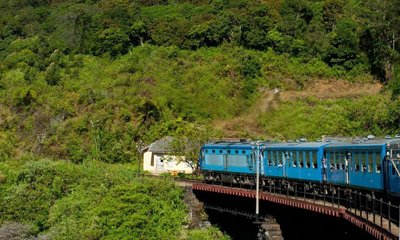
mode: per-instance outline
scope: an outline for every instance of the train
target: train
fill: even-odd
[[[256,173],[258,169],[262,186],[281,183],[290,188],[290,183],[299,182],[309,184],[310,188],[317,185],[354,189],[367,192],[371,194],[378,194],[388,196],[400,197],[400,139],[365,139],[356,141],[347,141],[303,142],[305,141],[275,143],[271,142],[229,142],[223,141],[208,143],[202,146],[199,156],[199,168],[203,175],[205,183],[229,184],[233,186],[254,186]]]

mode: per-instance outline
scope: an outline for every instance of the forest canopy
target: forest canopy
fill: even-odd
[[[245,114],[257,104],[265,92],[272,89],[304,89],[314,80],[341,80],[364,83],[378,81],[384,85],[382,96],[373,96],[383,105],[378,115],[369,113],[362,99],[332,99],[342,112],[329,115],[341,117],[329,127],[318,119],[306,125],[307,110],[298,119],[280,112],[297,112],[290,110],[307,108],[316,116],[326,115],[327,103],[311,110],[315,102],[284,102],[278,108],[254,117],[251,123],[263,129],[262,133],[244,132],[243,137],[295,138],[307,133],[310,139],[319,138],[321,133],[336,135],[388,134],[397,132],[400,115],[398,96],[400,92],[399,60],[400,0],[369,1],[309,0],[254,1],[250,0],[195,0],[191,1],[143,0],[90,0],[86,1],[8,0],[0,2],[0,156],[5,159],[30,153],[58,159],[67,159],[78,163],[88,159],[96,159],[108,162],[128,162],[138,157],[135,143],[142,141],[148,144],[162,136],[188,133],[187,124],[212,126],[215,121],[228,119]],[[291,132],[283,125],[276,122],[290,122],[290,118],[298,120],[303,129],[291,128]],[[210,131],[210,136],[223,136],[225,131]],[[319,131],[312,131],[315,125],[320,127]]]

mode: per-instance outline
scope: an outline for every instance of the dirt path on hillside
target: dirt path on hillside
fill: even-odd
[[[347,81],[337,80],[332,80],[330,81],[327,80],[323,81],[317,81],[307,87],[301,91],[295,91],[293,90],[281,92],[281,100],[286,101],[301,99],[308,97],[315,97],[319,99],[328,99],[351,98],[355,98],[363,96],[379,94],[383,87],[381,83],[351,83]]]
[[[278,107],[281,101],[289,101],[300,100],[309,97],[314,97],[320,99],[325,99],[356,98],[364,96],[379,94],[382,89],[382,84],[378,83],[351,83],[347,81],[337,80],[323,80],[314,82],[302,90],[294,90],[282,91],[278,89],[268,90],[264,91],[261,98],[245,113],[232,119],[220,120],[215,120],[212,125],[217,129],[222,131],[225,137],[234,138],[255,138],[266,134],[258,124],[257,120],[261,114]]]

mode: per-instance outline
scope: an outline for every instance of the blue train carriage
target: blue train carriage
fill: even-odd
[[[339,142],[333,143],[325,147],[325,151],[327,159],[327,182],[333,184],[362,188],[380,190],[384,190],[385,184],[384,179],[383,166],[386,155],[386,151],[387,141],[383,140],[368,140],[364,142]]]
[[[206,181],[223,181],[237,183],[241,177],[236,178],[236,175],[246,175],[250,176],[255,174],[255,166],[252,148],[251,144],[242,142],[218,142],[204,145],[201,150],[201,154],[199,164]],[[250,181],[251,177],[247,177],[246,181]],[[242,181],[246,180],[243,177]]]
[[[316,181],[321,182],[323,179],[322,169],[323,147],[328,143],[316,142],[305,142],[301,143],[279,143],[266,145],[263,152],[264,160],[264,176],[269,177],[286,178],[307,181]]]
[[[386,155],[384,163],[384,168],[386,173],[384,177],[385,181],[385,187],[388,191],[390,193],[397,196],[400,196],[400,140],[392,140],[386,144]]]

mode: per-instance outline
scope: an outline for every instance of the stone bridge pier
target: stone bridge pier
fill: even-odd
[[[283,240],[282,232],[280,226],[277,222],[275,218],[271,216],[268,216],[261,224],[259,228],[259,232],[257,236],[258,240]]]

